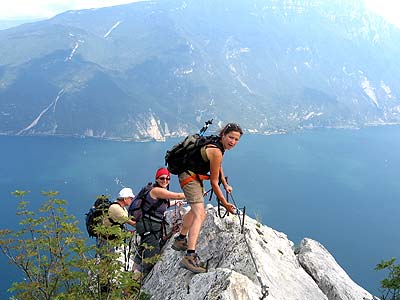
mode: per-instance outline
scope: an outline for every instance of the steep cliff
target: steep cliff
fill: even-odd
[[[208,273],[194,274],[187,270],[179,267],[179,262],[184,253],[171,250],[172,239],[167,243],[158,262],[145,280],[143,287],[151,296],[152,300],[180,299],[191,300],[205,299],[234,300],[258,299],[279,300],[352,300],[373,299],[372,295],[354,282],[338,264],[329,252],[319,242],[305,238],[297,248],[284,234],[259,223],[253,219],[246,217],[242,234],[238,216],[228,216],[222,219],[218,217],[217,209],[211,206],[207,206],[207,217],[201,232],[197,250],[202,260],[207,263]]]

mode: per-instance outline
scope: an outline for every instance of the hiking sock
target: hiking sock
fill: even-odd
[[[186,239],[186,235],[179,234],[179,236],[175,239],[179,240],[183,240]]]

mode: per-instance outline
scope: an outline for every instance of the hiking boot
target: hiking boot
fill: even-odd
[[[175,237],[174,242],[171,247],[173,249],[177,251],[186,251],[187,249],[187,240],[186,238],[182,239],[178,239],[178,237]]]
[[[180,263],[181,266],[194,273],[204,273],[208,271],[203,267],[201,265],[199,257],[196,253],[195,253],[188,255],[184,255]]]

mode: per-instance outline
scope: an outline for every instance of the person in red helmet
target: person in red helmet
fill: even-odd
[[[142,197],[142,217],[136,221],[136,231],[140,236],[140,244],[134,260],[135,262],[134,271],[143,273],[144,275],[150,272],[154,264],[145,260],[155,256],[160,253],[161,249],[165,243],[162,235],[165,222],[164,214],[167,209],[172,206],[181,206],[187,203],[182,200],[186,198],[182,192],[180,193],[169,191],[169,187],[171,175],[167,168],[161,168],[156,171],[155,178],[155,182],[146,190]],[[148,245],[144,248],[144,244]]]

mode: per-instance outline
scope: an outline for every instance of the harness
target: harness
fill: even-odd
[[[170,225],[165,219],[160,219],[153,216],[145,215],[141,221],[145,230],[144,232],[138,233],[142,240],[150,235],[152,235],[159,240],[160,247],[163,247],[166,242],[176,233],[180,231],[182,224],[182,217],[179,211],[179,218],[176,217],[176,212],[177,208],[175,208],[174,219],[172,227],[168,232],[166,227]],[[159,225],[160,226],[156,226],[156,224]]]
[[[157,201],[153,202],[148,200],[149,196],[152,200],[149,191],[144,197],[142,204],[142,218],[138,221],[143,224],[144,232],[138,233],[142,238],[152,234],[157,238],[159,237],[158,235],[164,231],[165,231],[165,227],[168,223],[165,221],[164,217],[160,217],[156,215],[156,210],[160,207],[165,203],[169,203],[167,199],[152,199]],[[149,206],[148,207],[145,212],[145,206]],[[160,226],[155,226],[156,223]]]
[[[178,207],[175,204],[174,209],[174,214],[172,226],[168,233],[167,228],[170,224],[164,218],[160,218],[156,216],[145,213],[142,218],[141,221],[145,230],[143,233],[138,233],[141,237],[145,237],[151,234],[153,234],[156,238],[160,238],[160,243],[164,244],[171,236],[177,232],[179,232],[182,225],[183,221],[182,215]],[[152,224],[159,224],[161,229],[158,229],[159,226],[155,229]]]
[[[187,184],[192,181],[199,181],[200,183],[204,180],[208,180],[210,179],[210,175],[208,175],[196,174],[190,171],[186,171],[190,176],[181,181],[180,182],[181,189],[182,188]]]
[[[140,221],[141,222],[143,223],[144,231],[144,232],[138,234],[142,237],[145,237],[151,234],[152,234],[157,238],[162,237],[162,233],[165,232],[165,228],[168,223],[163,219],[157,218],[157,217],[146,214],[145,214]],[[160,230],[154,228],[155,226],[153,228],[153,224],[160,224]]]

